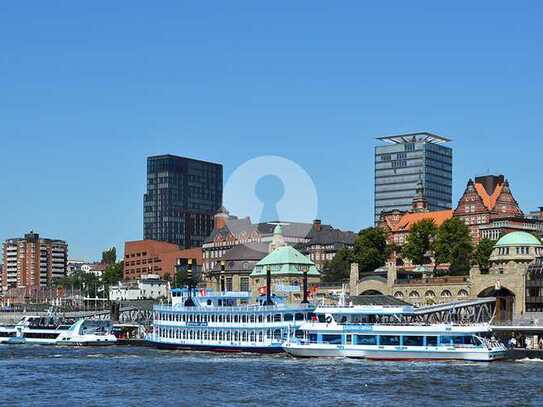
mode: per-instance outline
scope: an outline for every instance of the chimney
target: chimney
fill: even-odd
[[[319,219],[315,219],[313,222],[313,226],[315,231],[319,232],[321,229],[321,220]]]

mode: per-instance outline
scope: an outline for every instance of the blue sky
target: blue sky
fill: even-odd
[[[319,197],[319,215],[325,222],[355,231],[372,223],[373,199],[373,147],[378,136],[425,129],[454,139],[454,205],[468,178],[488,172],[505,173],[522,208],[529,211],[543,204],[541,175],[543,67],[543,8],[536,2],[456,2],[444,5],[439,2],[353,2],[285,1],[263,2],[105,1],[83,2],[51,1],[3,2],[0,7],[0,239],[19,236],[31,229],[69,242],[71,258],[98,258],[103,248],[142,237],[142,198],[145,186],[145,157],[152,154],[171,153],[224,163],[225,178],[247,159],[266,154],[280,155],[300,164],[313,177]]]

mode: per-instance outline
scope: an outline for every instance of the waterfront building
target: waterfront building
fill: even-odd
[[[98,277],[101,277],[105,271],[107,267],[106,263],[98,262],[85,262],[87,261],[69,259],[67,263],[67,275],[71,275],[76,272],[82,272],[90,274],[93,274]]]
[[[386,144],[375,147],[375,193],[374,197],[375,223],[379,221],[381,213],[396,210],[403,212],[410,211],[416,191],[418,182],[421,178],[424,187],[429,211],[449,210],[452,206],[452,149],[444,145],[452,140],[430,133],[422,132],[377,138]]]
[[[249,265],[251,261],[262,259],[268,252],[268,248],[273,239],[273,232],[277,224],[281,224],[283,238],[286,244],[293,246],[315,263],[318,269],[322,269],[326,262],[332,260],[338,250],[343,247],[352,248],[357,234],[350,231],[343,231],[326,224],[317,219],[313,223],[287,222],[274,222],[252,223],[249,218],[238,218],[229,214],[224,207],[214,217],[215,228],[202,247],[204,262],[204,273],[208,276],[218,271],[222,261],[226,262],[226,267],[232,261],[242,261],[247,260]],[[229,251],[241,246],[247,247],[249,251],[239,250],[229,254]],[[261,252],[260,259],[256,254],[255,252]],[[250,258],[245,259],[246,254]],[[216,287],[211,283],[210,287]]]
[[[399,247],[403,246],[410,232],[411,228],[414,224],[423,220],[432,220],[437,227],[453,216],[453,210],[449,209],[437,211],[429,211],[428,205],[423,184],[421,179],[417,182],[416,193],[412,200],[411,208],[407,211],[401,211],[397,209],[386,212],[382,212],[379,219],[378,226],[386,231],[388,243]]]
[[[250,289],[253,296],[261,295],[267,290],[267,274],[268,268],[271,272],[271,288],[272,292],[285,297],[289,303],[301,302],[304,298],[304,292],[313,292],[317,289],[320,282],[320,273],[310,259],[291,246],[287,245],[282,234],[282,225],[277,225],[274,230],[273,240],[270,244],[269,254],[257,263],[250,275]],[[304,287],[304,277],[307,278],[307,287]]]
[[[116,285],[109,288],[109,299],[112,301],[124,301],[147,300],[168,300],[170,297],[170,292],[171,288],[169,282],[162,279],[156,274],[145,274],[135,281],[133,280],[124,282],[120,282]]]
[[[425,190],[420,180],[419,180],[410,210],[406,211],[395,210],[381,213],[378,225],[386,231],[389,243],[399,246],[404,244],[413,224],[426,219],[432,220],[437,227],[452,217],[458,217],[468,225],[475,246],[483,237],[495,241],[505,234],[516,231],[523,231],[543,236],[543,217],[538,217],[539,212],[535,212],[528,216],[524,215],[512,193],[508,182],[503,175],[487,175],[468,180],[466,188],[454,210],[429,211]]]
[[[147,190],[144,196],[144,239],[163,241],[178,245],[182,248],[200,247],[213,229],[213,217],[222,204],[223,172],[222,165],[204,161],[170,155],[147,157]]]
[[[393,295],[394,297],[418,306],[452,302],[483,297],[497,297],[496,316],[497,320],[509,320],[522,317],[529,317],[531,313],[543,311],[543,282],[540,266],[543,262],[543,245],[539,239],[532,234],[524,231],[515,231],[502,236],[495,245],[490,259],[491,265],[488,270],[481,270],[474,265],[467,276],[451,276],[433,277],[430,269],[424,266],[418,266],[415,274],[411,272],[406,273],[404,269],[391,262],[382,270],[360,275],[356,264],[352,265],[350,280],[350,295]]]
[[[189,249],[181,249],[175,244],[152,240],[142,240],[138,241],[125,241],[123,271],[123,280],[137,280],[146,274],[157,274],[162,278],[169,278],[173,280],[176,270],[176,266],[180,260],[194,259],[198,267],[202,267],[202,252],[201,248],[197,247]]]
[[[476,177],[474,181],[469,179],[465,190],[454,212],[454,216],[463,220],[469,226],[474,244],[485,237],[493,240],[498,240],[503,234],[513,231],[538,231],[543,225],[540,221],[526,218],[513,195],[508,180],[502,175],[486,175],[480,177]]]
[[[32,231],[21,238],[17,238],[7,239],[3,244],[3,262],[2,285],[3,291],[13,288],[23,287],[32,288],[44,287],[52,283],[55,278],[61,278],[65,276],[67,268],[68,246],[65,241],[45,238],[40,237],[38,233]]]

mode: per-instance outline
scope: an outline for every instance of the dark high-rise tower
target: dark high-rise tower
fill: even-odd
[[[423,132],[378,138],[386,144],[375,147],[375,221],[377,222],[381,213],[397,209],[401,211],[412,210],[413,200],[417,193],[418,184],[423,188],[428,210],[433,211],[449,209],[452,207],[452,149],[444,145],[452,140],[430,133]]]
[[[144,239],[158,240],[177,244],[183,248],[201,246],[213,229],[213,216],[222,205],[223,171],[222,165],[203,161],[170,155],[147,157],[147,191],[144,197]]]

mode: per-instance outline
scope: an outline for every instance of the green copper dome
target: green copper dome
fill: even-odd
[[[304,270],[308,270],[308,276],[319,276],[320,274],[312,261],[294,248],[290,246],[284,246],[276,249],[257,263],[250,277],[266,276],[266,271],[268,266],[271,267],[271,275],[303,275]]]
[[[538,238],[531,234],[526,232],[519,231],[509,233],[501,237],[496,244],[495,247],[516,246],[542,246],[541,242]]]

